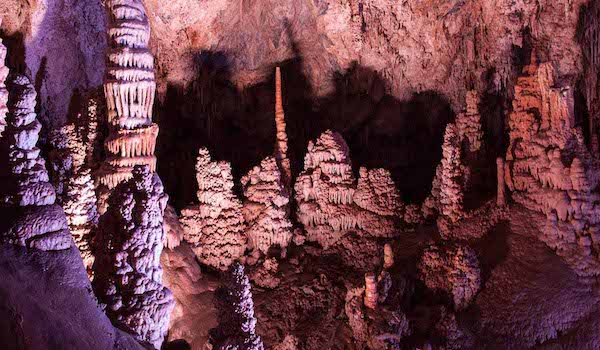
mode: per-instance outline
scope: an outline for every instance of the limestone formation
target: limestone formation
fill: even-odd
[[[280,67],[276,67],[276,97],[275,114],[276,136],[275,157],[281,173],[281,177],[284,187],[287,191],[291,191],[291,168],[290,161],[287,155],[288,147],[288,139],[286,129],[286,124],[282,98],[282,93],[281,74]]]
[[[5,62],[7,54],[7,49],[2,43],[2,39],[0,39],[0,137],[1,137],[6,128],[7,124],[7,119],[6,121],[8,110],[7,106],[8,100],[8,91],[5,82],[7,78],[9,73],[9,69],[5,66]],[[1,25],[1,18],[0,23]]]
[[[20,75],[12,75],[7,82],[9,92],[8,107],[9,111],[7,132],[3,140],[3,149],[7,151],[8,155],[4,154],[3,162],[7,160],[7,165],[3,169],[5,179],[2,184],[3,192],[0,196],[2,213],[1,217],[9,221],[1,226],[8,224],[8,229],[1,236],[3,242],[20,245],[41,250],[60,250],[70,248],[73,243],[65,215],[60,205],[55,204],[56,198],[55,190],[50,183],[44,160],[40,155],[40,149],[36,147],[41,126],[34,111],[36,100],[36,93],[33,86],[27,77]]]
[[[433,245],[425,250],[418,266],[420,273],[420,277],[429,288],[442,290],[450,295],[457,309],[463,309],[467,307],[481,288],[481,274],[478,260],[475,252],[469,246],[453,245],[448,245],[441,247]]]
[[[184,231],[184,239],[190,243],[200,262],[219,269],[225,270],[235,261],[244,255],[247,239],[244,234],[245,226],[242,211],[242,204],[233,192],[233,179],[230,163],[212,161],[207,149],[203,148],[199,151],[196,168],[198,187],[197,197],[200,203],[183,209],[181,213],[181,221]]]
[[[466,109],[456,117],[456,124],[458,131],[457,131],[460,136],[463,143],[466,143],[466,146],[463,151],[472,153],[480,151],[482,147],[483,133],[481,122],[481,117],[478,109],[479,97],[477,91],[471,90],[466,93]]]
[[[219,290],[216,297],[219,306],[218,321],[218,327],[211,330],[211,343],[214,349],[223,350],[229,349],[250,350],[263,350],[264,346],[262,340],[255,332],[256,320],[254,313],[254,304],[248,278],[245,274],[243,265],[235,262],[230,268],[225,277],[224,287]]]
[[[496,159],[497,169],[497,205],[502,206],[506,205],[505,188],[506,188],[505,183],[505,177],[504,173],[505,169],[505,163],[503,157],[499,157]]]
[[[508,118],[510,142],[506,157],[506,182],[512,193],[513,200],[529,209],[543,213],[548,217],[548,225],[543,239],[562,256],[581,275],[595,275],[600,273],[600,264],[594,253],[598,251],[600,224],[600,208],[597,204],[600,197],[596,189],[600,180],[599,173],[600,165],[587,150],[581,130],[575,127],[573,90],[569,87],[556,86],[554,67],[548,63],[538,65],[534,63],[524,68],[515,88],[515,98],[513,102],[513,111]]]
[[[383,264],[384,269],[389,269],[393,266],[394,262],[394,254],[391,246],[389,242],[384,245],[384,266]]]
[[[377,282],[375,273],[370,272],[370,273],[365,274],[365,286],[364,305],[371,309],[376,309],[379,296],[377,290]]]
[[[157,175],[152,173],[148,166],[135,166],[132,178],[115,189],[109,198],[109,205],[106,214],[101,217],[96,242],[97,255],[94,265],[95,278],[93,282],[94,290],[101,304],[105,305],[107,315],[116,326],[132,334],[140,341],[149,343],[159,350],[168,329],[170,314],[174,306],[173,294],[162,285],[162,271],[160,260],[165,232],[163,224],[163,214],[168,198],[163,192],[163,186]]]
[[[246,176],[242,177],[241,181],[246,199],[243,204],[242,212],[247,226],[246,231],[249,248],[257,249],[266,254],[270,246],[279,246],[284,253],[292,237],[292,225],[287,216],[287,208],[289,201],[276,160],[272,157],[266,157],[259,166],[254,167]]]
[[[118,183],[131,178],[134,165],[148,165],[151,171],[155,171],[156,165],[155,149],[158,126],[152,122],[152,111],[156,87],[154,72],[154,59],[148,47],[150,28],[143,4],[141,0],[108,0],[106,6],[109,16],[108,34],[109,48],[107,55],[107,67],[104,88],[107,103],[109,134],[105,142],[107,157],[98,173],[98,180],[101,187],[101,201]]]
[[[596,1],[591,1],[582,12],[583,16],[580,18],[582,51],[584,60],[584,68],[583,77],[585,88],[585,98],[587,105],[589,116],[589,125],[592,154],[598,154],[600,151],[599,147],[600,107],[600,72],[600,21],[597,20],[600,16],[600,4]]]
[[[436,174],[433,181],[431,194],[424,203],[424,210],[429,217],[433,211],[437,211],[441,216],[453,223],[458,222],[464,215],[463,201],[464,195],[465,171],[461,159],[461,147],[462,139],[455,124],[451,123],[447,125],[442,146],[442,158],[441,162],[436,169]]]
[[[314,142],[310,141],[304,163],[304,170],[298,177],[294,186],[296,200],[298,204],[297,216],[307,232],[307,240],[319,242],[325,249],[334,244],[349,230],[357,230],[376,237],[387,237],[394,234],[395,222],[403,207],[397,190],[388,171],[384,169],[371,169],[361,168],[358,184],[353,174],[347,145],[340,134],[327,130]]]

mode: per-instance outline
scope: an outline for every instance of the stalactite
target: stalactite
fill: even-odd
[[[7,127],[7,121],[6,119],[8,111],[7,105],[8,99],[8,91],[5,82],[7,78],[9,73],[9,69],[5,66],[5,62],[7,54],[7,49],[2,43],[2,39],[0,39],[0,138]],[[0,23],[1,25],[1,18]]]
[[[497,169],[497,205],[502,206],[506,205],[505,190],[505,177],[504,173],[505,163],[503,157],[499,157],[496,159]]]

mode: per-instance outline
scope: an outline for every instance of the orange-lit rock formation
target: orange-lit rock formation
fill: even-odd
[[[154,75],[154,59],[148,47],[150,29],[142,1],[138,0],[110,0],[105,3],[109,14],[109,47],[106,76],[104,86],[108,112],[107,117],[109,129],[109,134],[105,142],[107,158],[98,173],[98,180],[104,192],[111,190],[119,183],[130,178],[134,165],[148,165],[151,171],[155,171],[156,165],[155,149],[158,126],[152,122],[152,111],[156,87]]]
[[[517,80],[513,110],[509,117],[510,137],[510,145],[506,157],[506,182],[512,193],[512,199],[528,208],[545,214],[548,220],[543,239],[563,257],[578,273],[587,275],[600,273],[600,264],[595,256],[600,240],[600,207],[596,204],[600,198],[596,189],[600,179],[598,175],[600,164],[592,156],[586,147],[581,129],[575,126],[573,91],[569,86],[557,86],[552,63],[537,64],[533,63],[524,68],[523,75]]]
[[[292,238],[292,225],[287,215],[287,208],[289,201],[288,194],[282,181],[282,177],[274,157],[266,157],[260,165],[255,167],[246,175],[242,177],[241,182],[246,199],[243,204],[242,212],[247,226],[246,231],[249,248],[260,250],[265,255],[271,246],[279,246],[284,252]]]
[[[225,270],[245,253],[247,239],[244,234],[245,226],[242,211],[242,204],[233,192],[233,178],[230,164],[226,162],[220,162],[212,161],[208,149],[202,148],[199,152],[196,168],[198,187],[197,197],[200,203],[183,209],[181,213],[181,221],[184,231],[184,238],[190,245],[201,263]]]
[[[298,204],[297,216],[307,232],[307,240],[319,242],[325,249],[338,241],[340,237],[349,230],[357,230],[373,236],[389,236],[393,234],[395,227],[394,223],[402,207],[399,194],[388,171],[381,169],[368,170],[362,167],[360,171],[360,177],[358,184],[352,171],[348,146],[339,133],[327,130],[314,142],[310,141],[304,163],[304,170],[298,177],[294,186],[296,200]]]

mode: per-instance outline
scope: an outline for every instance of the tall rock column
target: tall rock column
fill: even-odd
[[[281,172],[281,178],[286,190],[291,191],[291,168],[290,161],[287,155],[288,147],[288,139],[286,131],[286,124],[282,98],[282,93],[281,74],[280,67],[276,67],[276,98],[275,113],[276,135],[275,160],[276,159]]]
[[[110,196],[107,213],[101,217],[96,242],[96,259],[94,265],[95,278],[92,285],[100,303],[106,306],[106,314],[116,326],[132,334],[139,340],[153,345],[159,350],[168,330],[170,314],[174,307],[174,299],[172,293],[162,285],[162,271],[160,260],[165,234],[163,223],[163,217],[168,197],[163,191],[163,186],[157,175],[152,173],[147,165],[134,167],[131,179],[117,187]]]
[[[61,250],[70,248],[73,243],[67,224],[67,219],[60,205],[55,204],[56,196],[54,188],[50,183],[44,159],[40,155],[40,149],[36,147],[41,126],[34,111],[37,93],[27,77],[20,75],[14,75],[8,78],[8,88],[11,93],[8,100],[8,108],[10,112],[8,116],[9,123],[6,135],[2,143],[2,150],[9,154],[1,154],[7,166],[2,169],[4,179],[1,184],[0,205],[0,216],[3,220],[0,224],[0,242],[15,244],[42,250]]]
[[[9,69],[5,65],[5,61],[7,53],[7,49],[2,43],[2,39],[0,39],[0,138],[6,127],[6,118],[8,111],[7,105],[8,99],[8,91],[6,87],[5,82],[9,73]],[[1,18],[0,23],[1,25]]]
[[[107,102],[109,135],[105,143],[107,157],[98,174],[100,199],[101,203],[108,197],[107,193],[119,183],[132,177],[133,167],[137,165],[148,165],[151,172],[156,170],[156,159],[154,155],[158,126],[152,122],[152,111],[156,87],[154,75],[154,59],[148,47],[150,32],[149,23],[141,0],[107,0],[106,5],[109,16],[109,46],[107,68],[104,87]],[[105,206],[101,205],[101,212],[105,211]]]

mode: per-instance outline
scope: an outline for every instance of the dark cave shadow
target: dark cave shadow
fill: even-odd
[[[438,93],[431,91],[415,94],[405,102],[386,94],[386,82],[377,72],[355,63],[347,70],[333,76],[333,92],[323,97],[316,96],[305,74],[302,56],[279,63],[282,72],[283,100],[286,118],[293,178],[301,172],[308,142],[315,139],[328,128],[340,132],[348,143],[355,172],[360,166],[385,168],[389,170],[406,200],[420,202],[429,194],[435,169],[441,158],[441,147],[445,125],[455,117],[448,101]],[[158,171],[177,209],[195,201],[195,165],[198,147],[207,146],[215,160],[225,160],[231,162],[237,186],[238,179],[265,157],[272,154],[275,141],[274,109],[275,101],[274,67],[263,82],[238,90],[231,81],[231,67],[225,53],[204,51],[195,55],[195,79],[187,88],[169,85],[162,103],[157,108],[157,121],[160,127],[157,155],[159,159]]]

